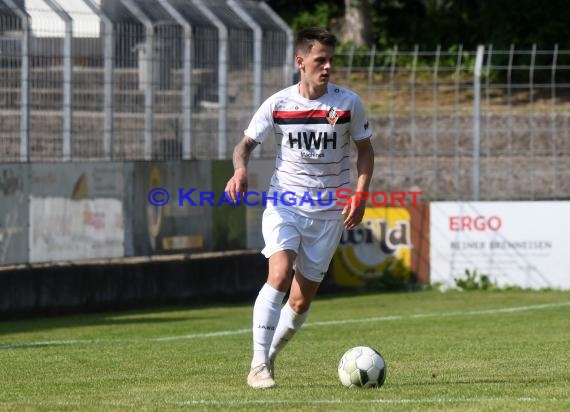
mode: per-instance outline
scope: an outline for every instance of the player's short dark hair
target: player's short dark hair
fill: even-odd
[[[334,48],[336,45],[337,40],[335,35],[324,29],[317,27],[310,27],[299,30],[296,35],[295,44],[297,52],[301,51],[306,53],[310,52],[311,49],[315,42]]]

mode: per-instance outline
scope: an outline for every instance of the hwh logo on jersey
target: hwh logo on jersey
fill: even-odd
[[[316,149],[320,149],[322,142],[323,149],[327,149],[328,145],[332,143],[332,149],[336,149],[337,145],[337,136],[336,132],[332,132],[332,136],[330,138],[328,132],[318,132],[318,138],[315,131],[306,132],[304,131],[302,132],[297,132],[297,136],[298,137],[294,138],[293,133],[289,132],[289,139],[290,147],[292,148],[296,145],[298,149],[302,149],[311,150],[312,148]],[[302,145],[304,142],[304,147]]]

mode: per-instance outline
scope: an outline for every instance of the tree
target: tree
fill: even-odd
[[[372,10],[370,0],[344,0],[345,9],[343,18],[340,24],[339,31],[339,40],[343,43],[351,43],[358,47],[372,45]]]
[[[304,0],[265,0],[272,7],[292,26],[296,29],[312,25],[329,28],[336,34],[341,43],[352,43],[358,46],[370,46],[375,43],[377,47],[384,48],[396,45],[402,50],[413,48],[416,44],[423,48],[433,49],[440,44],[444,49],[461,43],[465,48],[473,48],[480,44],[493,44],[495,48],[508,48],[512,44],[527,48],[535,44],[540,48],[551,49],[557,43],[560,49],[570,49],[570,8],[567,0],[551,0],[547,2],[539,2],[535,0],[332,0],[320,0],[311,2]]]

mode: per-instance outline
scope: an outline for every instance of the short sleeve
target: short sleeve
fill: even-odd
[[[360,140],[370,138],[372,135],[372,131],[361,100],[356,94],[355,98],[353,108],[351,115],[351,121],[350,130],[351,136],[353,140]]]
[[[261,144],[274,130],[273,113],[272,109],[273,105],[271,99],[268,99],[261,105],[252,118],[247,128],[244,132],[244,135],[249,137]]]

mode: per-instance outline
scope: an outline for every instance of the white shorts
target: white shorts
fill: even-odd
[[[297,255],[295,266],[302,275],[311,281],[318,282],[322,281],[339,243],[344,227],[342,220],[312,219],[299,215],[287,207],[267,207],[263,214],[262,230],[265,243],[265,247],[261,252],[268,258],[278,251],[293,250]]]

